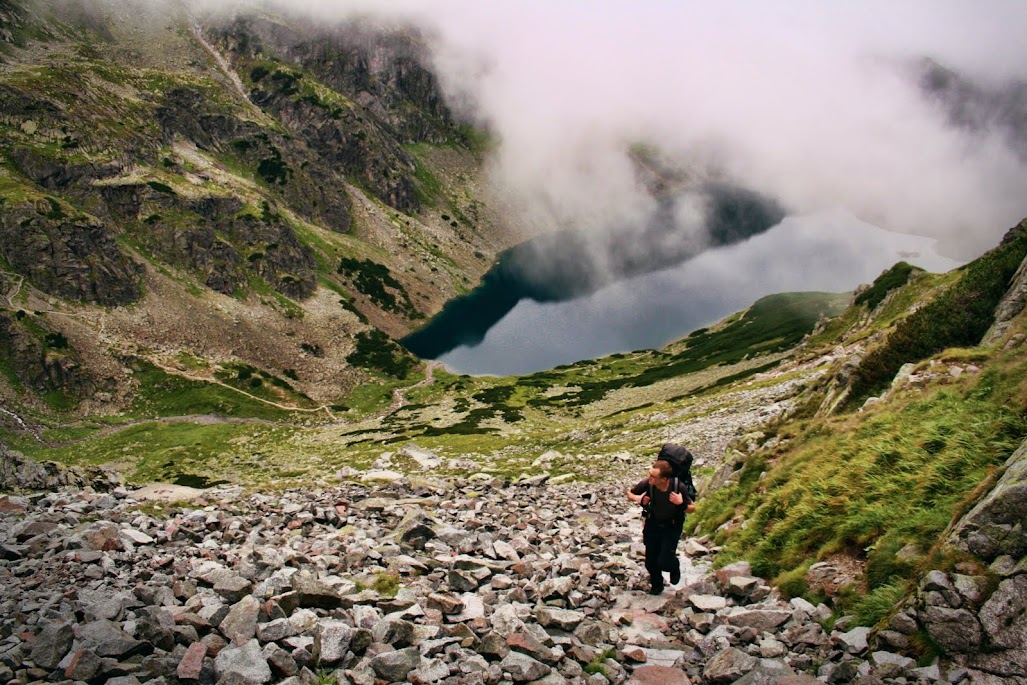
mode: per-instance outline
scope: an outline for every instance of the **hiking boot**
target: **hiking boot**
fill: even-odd
[[[670,572],[670,585],[676,585],[680,582],[681,578],[681,574],[679,569],[676,569]]]
[[[653,584],[650,589],[649,592],[650,595],[659,595],[663,593],[664,587],[662,584]]]

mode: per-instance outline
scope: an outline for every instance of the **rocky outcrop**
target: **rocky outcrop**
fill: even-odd
[[[298,299],[310,296],[316,288],[316,263],[312,250],[301,242],[290,225],[266,206],[257,214],[243,210],[242,204],[234,198],[209,196],[193,201],[167,200],[170,209],[167,216],[158,208],[145,221],[151,232],[144,241],[155,253],[168,262],[197,271],[207,286],[219,292],[231,294],[246,287],[251,273],[255,272],[267,284],[286,295]],[[183,210],[196,217],[195,221],[183,220]]]
[[[168,91],[154,113],[165,140],[169,146],[179,139],[189,140],[201,149],[217,153],[222,156],[237,159],[254,171],[256,176],[265,182],[267,192],[308,220],[341,232],[349,231],[352,215],[349,197],[343,189],[345,179],[321,151],[304,143],[302,137],[289,138],[274,130],[225,111],[199,91],[189,87],[178,87]],[[325,117],[324,112],[309,112],[310,118],[303,121],[306,126],[318,126],[317,122]]]
[[[34,316],[24,312],[16,313],[0,310],[0,357],[25,387],[41,394],[56,391],[73,398],[83,398],[96,389],[94,380],[82,366],[74,350],[69,348],[66,340],[58,332],[42,336],[37,333],[41,326],[34,321],[31,327],[23,323],[24,318]]]
[[[123,253],[115,240],[109,227],[97,219],[80,213],[52,198],[43,198],[35,201],[5,202],[0,220],[0,255],[18,272],[25,275],[40,290],[63,298],[113,306],[128,304],[141,296],[140,284],[141,266]]]
[[[297,64],[333,89],[350,97],[365,112],[392,131],[401,143],[423,142],[444,143],[459,138],[452,116],[445,102],[437,80],[430,70],[430,54],[423,40],[411,29],[388,29],[368,23],[352,22],[335,25],[313,24],[308,17],[291,16],[288,24],[263,17],[252,16],[240,18],[231,26],[213,26],[213,33],[247,35],[247,41],[233,41],[235,56],[276,55],[285,63]]]
[[[312,26],[301,34],[283,23],[263,17],[249,16],[212,24],[205,29],[213,45],[228,56],[238,72],[246,77],[250,100],[282,122],[290,132],[355,183],[371,192],[385,203],[404,212],[416,212],[421,206],[416,181],[416,160],[402,145],[414,142],[442,142],[460,139],[433,76],[423,65],[424,57],[413,38],[399,33],[351,26],[328,32]],[[318,82],[327,85],[343,96],[333,98],[319,92]],[[268,63],[269,55],[277,58],[280,64]],[[306,73],[314,74],[318,83],[309,80]]]
[[[96,491],[109,491],[122,484],[121,476],[111,469],[100,467],[69,467],[53,462],[36,462],[17,452],[10,450],[0,441],[0,491],[11,492],[34,491],[52,491],[67,487],[78,488],[88,487]],[[0,513],[5,512],[4,508],[0,506]]]
[[[1027,258],[1025,258],[1013,278],[1008,291],[996,309],[994,323],[989,329],[982,340],[982,344],[993,344],[1003,337],[1010,328],[1014,319],[1022,313],[1027,303]],[[1011,240],[1019,233],[1027,229],[1027,218],[1005,236],[1003,242]]]
[[[973,678],[973,682],[1027,684],[1027,503],[1027,445],[1026,441],[1007,461],[1002,476],[991,492],[957,523],[948,534],[949,553],[964,560],[950,570],[933,570],[922,579],[915,594],[900,607],[877,637],[878,644],[899,650],[911,650],[919,636],[926,634],[943,652],[942,665],[951,672],[964,671]]]

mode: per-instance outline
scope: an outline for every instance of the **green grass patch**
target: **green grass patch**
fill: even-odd
[[[142,417],[179,416],[206,414],[247,418],[258,418],[276,421],[286,421],[294,418],[294,414],[212,383],[207,383],[169,374],[145,361],[137,359],[134,363],[134,376],[140,385],[129,414]]]
[[[979,385],[934,392],[917,401],[884,412],[783,427],[782,431],[794,436],[788,448],[780,454],[750,456],[738,485],[711,493],[688,525],[711,531],[738,514],[748,521],[746,528],[715,533],[714,538],[733,557],[750,559],[756,572],[767,577],[777,576],[790,593],[801,592],[797,569],[838,552],[852,552],[865,560],[869,595],[860,603],[861,618],[869,621],[881,615],[881,609],[897,592],[895,584],[913,575],[913,563],[899,560],[895,553],[908,543],[929,550],[987,473],[1004,462],[1027,434],[1027,420],[1008,403],[1008,393],[1023,387],[1026,371],[1021,366],[995,375],[1018,379],[999,389],[982,373]]]
[[[846,294],[818,293],[785,293],[762,298],[744,312],[731,317],[720,328],[698,332],[662,351],[648,351],[616,356],[594,362],[586,361],[519,378],[517,383],[542,390],[556,386],[568,386],[567,392],[556,395],[540,395],[525,402],[528,406],[541,409],[582,407],[600,400],[610,392],[627,387],[642,387],[716,366],[734,364],[756,356],[778,353],[791,349],[811,331],[821,316],[833,316],[845,310],[848,298]],[[769,365],[741,373],[731,379],[713,386],[718,387],[766,369]]]
[[[166,482],[194,486],[205,486],[219,479],[226,473],[227,455],[239,451],[232,441],[241,436],[251,436],[258,432],[252,425],[240,424],[146,423],[127,428],[112,434],[64,448],[36,451],[32,456],[37,459],[46,459],[74,465],[116,463],[132,482]]]

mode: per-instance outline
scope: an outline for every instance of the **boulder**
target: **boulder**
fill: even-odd
[[[255,638],[241,645],[231,645],[223,649],[214,660],[214,667],[216,676],[220,682],[230,678],[237,682],[252,685],[262,685],[272,679],[271,669],[264,657],[258,642]]]
[[[708,682],[716,684],[725,683],[733,683],[755,668],[758,663],[757,659],[736,648],[730,647],[718,652],[706,662],[703,672],[703,676]]]

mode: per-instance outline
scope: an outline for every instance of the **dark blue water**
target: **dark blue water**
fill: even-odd
[[[474,346],[481,342],[492,327],[524,300],[542,303],[563,302],[585,296],[613,283],[680,264],[705,250],[739,242],[764,232],[781,221],[785,214],[784,209],[771,199],[745,189],[724,184],[708,184],[699,189],[705,208],[705,240],[697,241],[690,227],[686,234],[675,216],[674,201],[664,201],[644,226],[628,226],[600,235],[566,231],[540,236],[501,253],[496,264],[484,277],[481,284],[469,294],[451,301],[426,326],[400,341],[412,352],[421,358],[436,359],[461,346]],[[596,246],[604,257],[602,266],[595,263]]]
[[[959,263],[937,253],[934,239],[895,233],[862,221],[848,213],[836,211],[789,217],[770,229],[739,242],[707,250],[674,266],[614,282],[590,294],[559,302],[538,302],[525,298],[489,329],[481,343],[463,345],[436,357],[456,374],[522,375],[626,351],[657,348],[744,309],[768,294],[802,291],[845,292],[870,281],[900,260],[940,273],[958,267]]]

